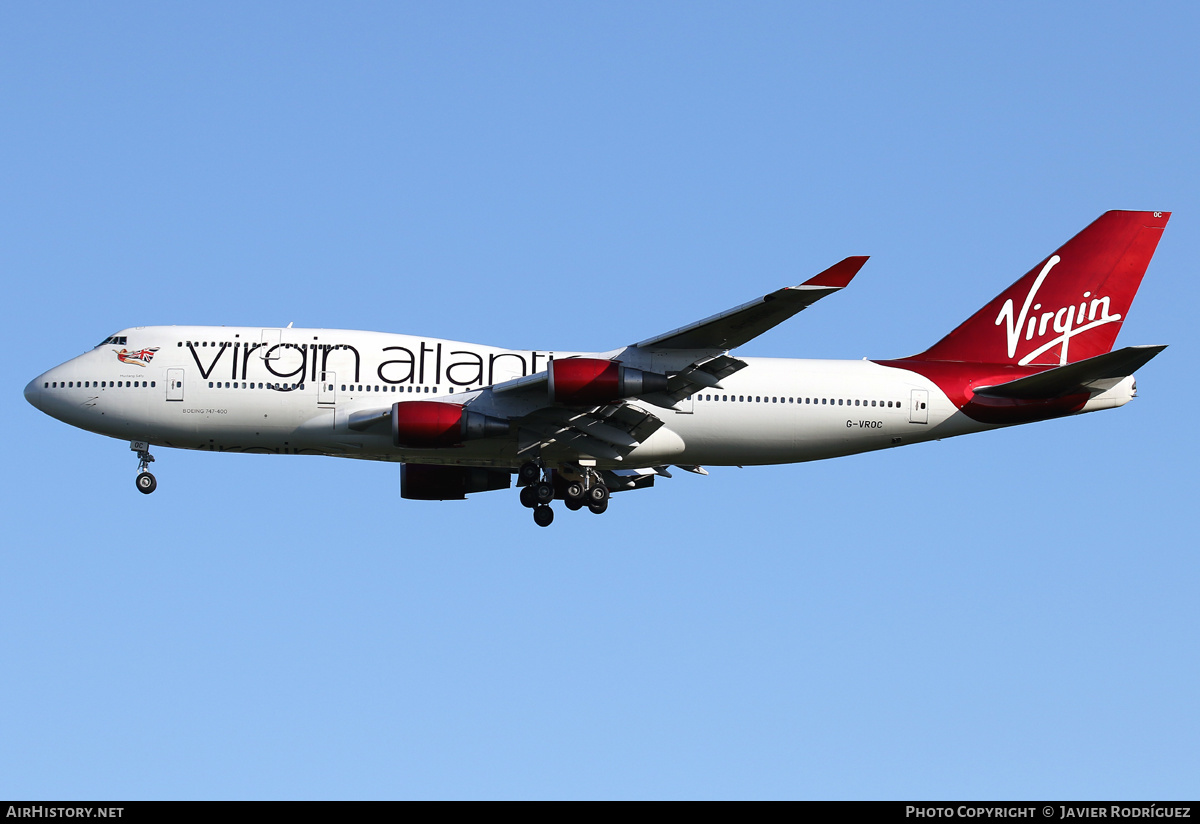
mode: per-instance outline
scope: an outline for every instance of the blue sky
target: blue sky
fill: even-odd
[[[0,560],[0,796],[61,798],[762,797],[831,798],[1195,798],[1200,787],[1197,559],[1195,250],[1198,203],[1197,14],[1189,4],[624,4],[8,4],[0,8],[0,257],[10,355],[1,362],[8,469],[1,482],[7,538]],[[23,402],[24,383],[123,327],[156,324],[299,325],[396,331],[516,347],[603,350],[642,339],[804,279],[849,254],[873,255],[853,286],[740,350],[741,355],[896,358],[925,348],[1102,212],[1113,208],[1175,211],[1118,343],[1172,345],[1139,373],[1140,399],[1120,410],[823,463],[690,474],[538,530],[510,491],[442,505],[400,500],[394,464],[157,450],[158,492],[139,496],[128,445],[65,427]]]

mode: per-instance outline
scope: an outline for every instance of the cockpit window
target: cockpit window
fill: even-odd
[[[110,344],[123,346],[127,344],[127,336],[110,336],[103,341],[94,348]]]

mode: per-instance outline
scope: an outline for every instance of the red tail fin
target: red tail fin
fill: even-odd
[[[1063,365],[1109,352],[1171,214],[1167,212],[1110,211],[1104,214],[1010,287],[916,359],[1030,365]]]

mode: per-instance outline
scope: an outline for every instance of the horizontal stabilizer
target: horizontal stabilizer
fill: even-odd
[[[974,389],[976,394],[988,397],[1022,399],[1051,399],[1074,393],[1108,388],[1102,382],[1114,382],[1128,377],[1167,347],[1164,345],[1154,346],[1136,346],[1124,348],[1002,384]]]
[[[741,345],[788,319],[820,299],[847,286],[867,260],[867,256],[853,256],[843,260],[798,286],[784,288],[722,313],[638,343],[637,348],[728,350]]]

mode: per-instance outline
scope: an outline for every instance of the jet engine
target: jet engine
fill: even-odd
[[[619,399],[655,392],[662,392],[667,390],[667,377],[663,375],[627,367],[616,361],[588,358],[566,358],[552,361],[549,366],[549,393],[551,401],[573,405],[596,405]]]
[[[460,404],[431,401],[407,401],[393,404],[391,415],[393,442],[396,447],[421,448],[436,448],[457,446],[468,440],[508,435],[510,428],[508,421],[469,410]]]
[[[463,500],[467,494],[509,488],[511,484],[511,470],[485,468],[416,464],[401,464],[401,497],[406,499],[423,500]]]

